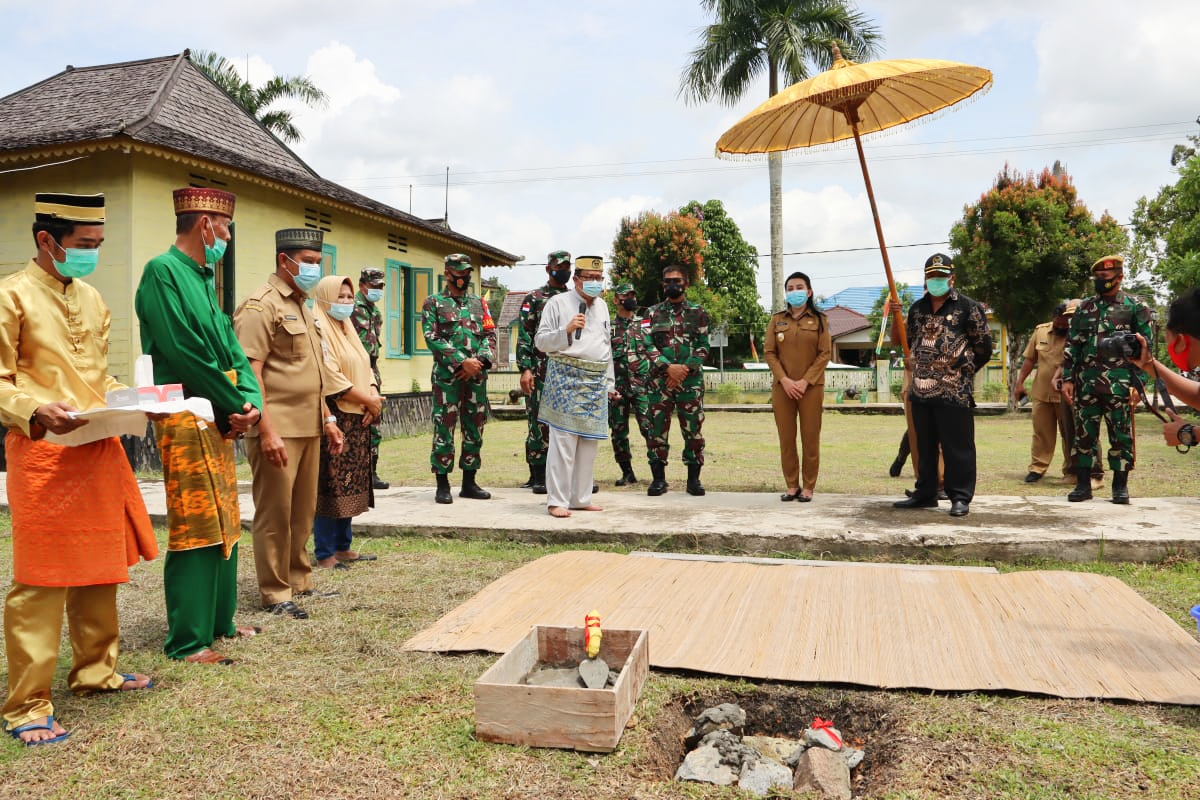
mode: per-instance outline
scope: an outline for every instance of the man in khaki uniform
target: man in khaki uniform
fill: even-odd
[[[295,604],[294,598],[320,595],[313,588],[311,568],[306,551],[315,513],[322,430],[329,441],[331,453],[340,453],[344,438],[325,402],[322,334],[305,300],[321,277],[322,231],[303,228],[279,230],[276,234],[276,269],[264,285],[250,294],[234,314],[234,328],[263,392],[262,422],[246,434],[246,451],[253,473],[254,518],[252,527],[255,562],[264,611],[299,619],[308,618],[307,612]]]
[[[1063,443],[1063,477],[1074,481],[1075,467],[1071,453],[1074,437],[1074,428],[1070,405],[1063,402],[1055,374],[1061,369],[1070,321],[1079,303],[1078,299],[1059,304],[1052,321],[1036,326],[1024,353],[1024,359],[1014,391],[1014,401],[1018,402],[1027,394],[1031,397],[1033,430],[1030,467],[1024,479],[1025,483],[1035,483],[1043,477],[1053,458],[1059,433]],[[1024,384],[1030,373],[1036,371],[1031,391],[1026,391]],[[1092,478],[1102,479],[1103,470],[1094,468]]]

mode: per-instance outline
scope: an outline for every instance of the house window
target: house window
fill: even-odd
[[[402,253],[407,253],[407,238],[399,233],[393,232],[388,232],[388,241],[387,248],[391,250]]]
[[[385,293],[386,303],[385,320],[386,358],[408,358],[410,354],[408,347],[412,340],[407,331],[406,314],[411,307],[406,301],[411,265],[388,258],[385,263],[386,286]]]
[[[236,309],[235,288],[235,223],[231,221],[229,227],[231,238],[222,259],[215,265],[214,288],[218,303],[225,314],[231,316]]]
[[[188,178],[189,187],[198,188],[216,188],[224,190],[228,190],[228,183],[219,179],[196,173],[189,173]]]
[[[409,268],[406,282],[408,304],[407,302],[405,321],[408,334],[407,340],[411,343],[410,353],[419,354],[428,354],[429,350],[421,328],[421,310],[425,300],[432,292],[433,282],[433,268]]]
[[[321,273],[323,277],[337,274],[337,252],[335,246],[328,244],[322,244]]]
[[[319,229],[327,233],[332,232],[332,220],[330,212],[305,207],[305,226],[311,228]]]

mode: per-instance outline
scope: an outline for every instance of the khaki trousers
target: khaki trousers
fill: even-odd
[[[802,488],[811,492],[815,488],[820,464],[820,437],[823,407],[823,385],[811,385],[799,401],[788,396],[781,385],[776,383],[772,390],[772,405],[780,444],[781,464],[787,488]],[[803,457],[803,470],[797,452],[796,440],[797,432],[797,419],[799,419],[799,428]],[[801,487],[801,471],[803,475],[803,483]]]
[[[262,454],[258,436],[245,439],[247,456],[253,472],[253,497],[255,508],[252,531],[256,570],[263,606],[289,601],[295,592],[312,589],[312,569],[306,551],[316,509],[321,437],[283,438],[287,456],[287,466],[282,468],[270,464]]]
[[[118,690],[126,679],[115,671],[119,639],[115,584],[68,587],[35,586],[15,582],[5,601],[4,627],[8,669],[8,696],[2,712],[9,730],[54,713],[50,697],[60,643],[63,614],[65,609],[73,655],[72,668],[68,676],[68,687],[75,692]]]
[[[1033,427],[1033,434],[1029,472],[1044,474],[1053,460],[1059,428],[1059,403],[1041,401],[1033,399],[1031,411]],[[1067,463],[1070,457],[1068,450],[1063,460],[1063,475],[1068,474]]]

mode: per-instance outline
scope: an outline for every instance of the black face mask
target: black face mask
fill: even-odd
[[[449,275],[447,278],[448,283],[456,289],[460,291],[464,291],[469,287],[470,279],[468,276],[457,276]]]
[[[1119,283],[1120,276],[1107,279],[1098,277],[1092,279],[1096,293],[1102,295],[1107,294],[1112,291],[1115,286]]]
[[[621,300],[621,305],[625,310],[634,311],[638,306],[638,301],[636,297],[629,297]]]
[[[676,299],[684,295],[685,289],[682,284],[666,283],[663,286],[664,295],[669,299]]]
[[[568,266],[568,268],[552,270],[549,273],[550,277],[560,285],[566,285],[571,276],[571,270]]]

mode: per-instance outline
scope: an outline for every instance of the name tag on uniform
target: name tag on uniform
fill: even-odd
[[[294,321],[298,319],[299,318],[295,315],[287,314],[289,315],[284,315],[283,319],[290,321]]]

